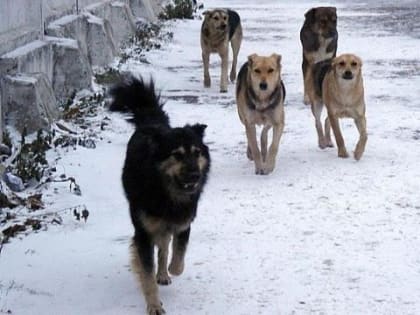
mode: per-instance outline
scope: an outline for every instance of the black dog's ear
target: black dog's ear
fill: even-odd
[[[305,18],[310,21],[312,21],[316,18],[315,17],[316,8],[313,8],[309,10],[305,13]]]
[[[207,125],[203,124],[195,124],[191,126],[191,128],[196,134],[202,138],[204,137],[204,132],[207,127]]]

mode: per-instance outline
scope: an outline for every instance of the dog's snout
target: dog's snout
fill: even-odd
[[[184,174],[183,178],[184,182],[189,183],[195,183],[199,181],[200,179],[200,173],[199,171],[195,171],[193,172],[189,172],[185,174]]]
[[[227,24],[223,23],[224,24],[221,24],[220,28],[224,30],[225,28],[226,30]]]
[[[353,79],[353,73],[351,71],[347,70],[343,73],[343,78],[346,79],[350,80]]]
[[[259,85],[260,89],[263,90],[267,90],[268,86],[266,82],[261,82]]]
[[[196,182],[198,181],[200,177],[200,173],[199,166],[195,163],[191,161],[191,162],[186,164],[182,172],[182,176],[185,182]]]

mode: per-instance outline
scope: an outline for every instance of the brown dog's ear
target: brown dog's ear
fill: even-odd
[[[315,16],[316,8],[313,8],[309,10],[305,13],[305,18],[311,21],[312,20],[314,20]]]
[[[203,12],[202,11],[202,15],[206,17],[212,12],[208,10],[207,10]]]
[[[271,58],[275,58],[276,60],[277,65],[280,66],[281,64],[282,56],[278,54],[274,53],[271,55]]]
[[[256,56],[257,57],[258,55],[254,53],[254,54],[248,56],[248,66],[251,67],[252,67],[253,62]]]

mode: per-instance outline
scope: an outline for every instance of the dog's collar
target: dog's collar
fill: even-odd
[[[279,103],[284,93],[284,86],[282,81],[280,81],[280,83],[271,94],[269,98],[268,97],[269,101],[267,106],[263,108],[257,108],[255,104],[259,103],[258,99],[257,101],[257,96],[255,92],[251,86],[247,90],[247,97],[246,99],[247,105],[251,110],[255,110],[259,112],[262,112],[273,109],[278,106]]]

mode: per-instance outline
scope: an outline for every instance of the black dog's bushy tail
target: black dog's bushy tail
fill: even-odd
[[[110,93],[113,98],[113,100],[109,108],[112,111],[127,113],[131,113],[132,117],[127,120],[133,123],[138,127],[143,126],[158,125],[169,126],[169,118],[163,109],[163,104],[160,100],[160,95],[156,93],[153,79],[147,85],[142,78],[136,78],[132,76],[129,76],[111,89]]]

